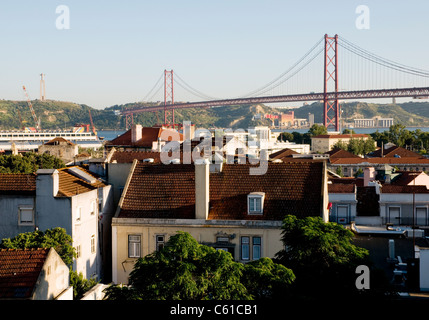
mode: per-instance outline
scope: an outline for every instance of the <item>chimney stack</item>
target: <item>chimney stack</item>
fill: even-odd
[[[207,220],[209,211],[209,167],[210,165],[208,159],[197,159],[195,162],[195,218]]]
[[[369,186],[369,182],[370,182],[374,181],[376,176],[376,172],[374,168],[375,167],[366,167],[364,170],[364,186]]]
[[[37,194],[39,196],[47,196],[54,197],[58,194],[59,188],[59,175],[58,170],[54,169],[39,169],[37,172],[36,184]]]
[[[141,140],[142,138],[142,126],[137,124],[131,127],[131,142],[134,143],[135,143]]]

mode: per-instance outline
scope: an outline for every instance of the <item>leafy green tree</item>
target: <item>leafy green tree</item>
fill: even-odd
[[[252,296],[257,300],[264,299],[279,299],[288,297],[291,293],[290,288],[295,278],[295,276],[292,270],[287,268],[281,264],[275,263],[272,259],[264,257],[258,260],[246,263],[242,278],[242,282]]]
[[[282,230],[282,241],[285,248],[276,254],[277,261],[293,271],[296,277],[293,287],[295,295],[314,297],[328,295],[337,296],[356,292],[355,282],[356,278],[355,270],[358,265],[370,265],[368,250],[356,246],[352,243],[353,233],[337,223],[330,222],[326,223],[319,217],[308,217],[300,219],[292,215],[287,215],[283,221]]]
[[[279,141],[285,142],[288,141],[292,142],[294,139],[294,135],[292,133],[286,132],[281,132],[277,139]]]
[[[341,166],[339,167],[337,167],[336,172],[340,177],[343,177],[344,176],[343,171]]]
[[[22,233],[12,238],[4,238],[0,244],[0,248],[13,249],[40,248],[54,248],[60,256],[66,265],[71,266],[74,258],[76,255],[75,250],[72,246],[72,237],[66,233],[65,229],[61,228],[52,228],[54,229],[49,229],[44,232],[39,230],[32,232]]]
[[[0,173],[23,173],[28,174],[36,172],[39,169],[57,169],[65,167],[64,162],[60,159],[52,155],[46,154],[38,154],[33,152],[29,152],[22,155],[0,155]]]
[[[142,258],[138,259],[129,278],[129,286],[113,285],[105,289],[105,299],[112,300],[240,300],[270,298],[285,296],[288,292],[290,285],[294,280],[293,272],[285,267],[274,262],[268,258],[264,258],[245,265],[234,261],[230,253],[200,244],[189,234],[184,232],[179,232],[171,237],[164,248]]]
[[[126,296],[141,300],[191,300],[214,299],[226,300],[237,299],[248,299],[252,298],[240,280],[244,266],[234,261],[230,253],[221,250],[217,251],[213,248],[199,244],[189,233],[179,232],[171,237],[164,248],[137,260],[133,270],[129,276],[129,289],[119,288],[106,290],[107,300],[112,296],[118,300],[119,291],[124,292]]]
[[[75,271],[70,271],[70,285],[73,286],[73,298],[76,300],[80,300],[84,295],[87,291],[88,291],[98,283],[99,282],[94,279],[86,279],[84,278],[82,273],[78,273]]]
[[[308,132],[310,136],[314,136],[327,134],[328,132],[327,128],[324,125],[314,124],[309,130]]]
[[[345,128],[342,133],[343,134],[356,134],[356,133],[353,129]]]

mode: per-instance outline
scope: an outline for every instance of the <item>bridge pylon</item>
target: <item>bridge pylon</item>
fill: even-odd
[[[169,70],[164,70],[164,125],[170,125],[174,126],[175,121],[174,116],[174,109],[170,110],[167,110],[166,105],[172,103],[170,104],[174,104],[174,91],[173,70],[167,71]]]
[[[335,127],[335,131],[339,131],[339,107],[340,109],[338,98],[330,99],[328,97],[328,92],[338,92],[338,34],[331,38],[325,33],[325,46],[324,53],[325,51],[324,62],[324,100],[323,98],[324,106],[324,115],[323,113],[324,123],[325,127],[333,126]]]

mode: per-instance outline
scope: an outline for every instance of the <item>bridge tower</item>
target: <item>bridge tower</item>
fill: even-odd
[[[164,124],[166,125],[170,125],[174,126],[175,121],[174,118],[174,109],[170,110],[167,110],[165,106],[171,101],[171,104],[174,104],[174,96],[173,75],[173,70],[167,71],[169,70],[164,70]]]
[[[323,113],[325,127],[327,128],[332,125],[335,127],[335,131],[339,131],[339,102],[336,95],[334,99],[328,99],[327,93],[331,91],[337,94],[338,90],[338,34],[331,38],[325,33],[325,41],[324,74],[324,115]]]

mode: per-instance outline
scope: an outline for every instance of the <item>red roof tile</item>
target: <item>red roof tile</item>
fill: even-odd
[[[221,173],[210,173],[210,207],[208,219],[237,220],[282,220],[286,214],[293,214],[297,216],[317,216],[321,215],[322,174],[323,166],[322,162],[301,161],[288,163],[269,163],[267,173],[263,175],[249,175],[251,164],[224,164]],[[135,169],[126,192],[119,216],[126,218],[154,218],[191,219],[195,218],[195,170],[194,165],[179,164],[169,165],[161,165],[138,163]],[[247,215],[247,195],[252,192],[265,192],[264,215]]]
[[[396,146],[392,146],[392,147],[383,149],[383,153],[381,148],[369,154],[369,156],[374,157],[385,157],[393,157],[397,156],[404,157],[417,157],[422,158],[422,157],[419,153],[411,151],[401,147]]]
[[[107,186],[100,180],[96,178],[98,177],[88,170],[82,167],[75,167],[81,170],[85,173],[96,179],[95,183],[90,183],[80,178],[75,175],[67,168],[58,169],[59,173],[59,188],[57,196],[60,197],[70,197],[79,194],[94,190],[98,188]]]
[[[37,281],[50,249],[0,249],[0,298],[3,299],[30,298],[32,294]]]
[[[31,195],[35,195],[36,189],[36,174],[0,174],[0,195],[5,194],[10,194]]]
[[[330,159],[343,158],[358,158],[362,159],[362,158],[352,153],[342,149],[338,148],[335,148],[330,151],[326,152],[326,154],[329,154],[330,158]]]
[[[410,157],[397,158],[393,157],[384,157],[382,158],[341,158],[331,159],[330,162],[332,164],[361,164],[365,163],[372,164],[387,164],[392,165],[399,164],[429,164],[429,159],[426,158]]]
[[[171,129],[159,127],[142,127],[142,135],[140,140],[132,144],[131,129],[130,129],[123,134],[116,138],[110,141],[106,142],[106,145],[113,146],[128,146],[139,147],[152,148],[152,143],[157,141],[164,131],[169,132],[174,131]],[[175,133],[179,135],[180,141],[183,141],[183,135],[177,132]],[[168,141],[172,141],[172,137],[169,137]]]

